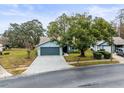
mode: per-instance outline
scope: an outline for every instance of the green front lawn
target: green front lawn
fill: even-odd
[[[77,66],[87,66],[92,65],[105,64],[115,64],[120,63],[114,59],[113,59],[112,63],[110,60],[104,60],[106,59],[101,60],[97,60],[93,58],[93,52],[89,49],[85,52],[85,56],[87,57],[78,57],[81,55],[78,53],[71,53],[67,56],[64,56],[67,63],[68,61],[70,65]]]
[[[78,57],[81,55],[78,53],[70,53],[69,56],[64,56],[66,61],[69,62],[81,61],[94,60],[93,57],[93,52],[89,49],[85,52],[85,56],[87,57]]]
[[[15,75],[18,74],[19,74],[26,70],[28,66],[32,63],[36,56],[36,51],[35,50],[31,51],[31,58],[29,59],[27,59],[27,53],[26,49],[16,48],[12,48],[14,49],[8,50],[3,52],[3,54],[5,53],[9,53],[9,55],[4,55],[0,55],[0,62],[1,66],[2,66],[9,72]]]

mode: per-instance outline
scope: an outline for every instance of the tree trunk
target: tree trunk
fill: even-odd
[[[30,58],[31,54],[31,50],[29,49],[27,49],[27,56],[28,54],[27,58],[30,59],[31,57]]]
[[[81,57],[85,57],[85,53],[83,52],[86,52],[82,49],[81,51],[80,49],[80,55]]]
[[[25,45],[27,49],[27,58],[30,59],[31,57],[31,50],[32,48],[31,43],[27,42],[25,42]]]

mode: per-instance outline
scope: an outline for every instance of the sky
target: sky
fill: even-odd
[[[42,22],[44,28],[46,29],[49,23],[49,22],[53,21],[59,16],[63,13],[67,13],[65,14],[70,15],[77,13],[80,13],[87,12],[93,16],[93,17],[97,16],[98,17],[102,17],[108,21],[114,20],[117,15],[118,15],[119,11],[119,10],[124,8],[124,5],[120,4],[121,5],[108,4],[104,5],[104,4],[72,4],[1,4],[0,7],[0,34],[4,33],[4,31],[8,29],[10,23],[17,23],[19,24],[24,22],[29,21],[33,19],[37,19]]]

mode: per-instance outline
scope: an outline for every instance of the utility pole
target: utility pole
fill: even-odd
[[[112,29],[108,29],[110,30],[110,40],[111,52],[111,58],[110,59],[112,63],[112,59],[113,49],[113,40],[112,33]],[[114,21],[113,20],[111,23],[112,27],[116,28],[115,27]]]
[[[112,50],[113,46],[113,41],[112,36],[112,32],[110,32],[111,36],[111,61],[112,63],[112,58],[113,48]]]

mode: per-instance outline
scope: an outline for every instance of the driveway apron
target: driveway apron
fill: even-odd
[[[69,68],[73,67],[68,64],[67,63],[64,58],[63,56],[38,56],[34,61],[29,67],[22,75],[29,75],[33,74],[46,72],[60,70]]]

